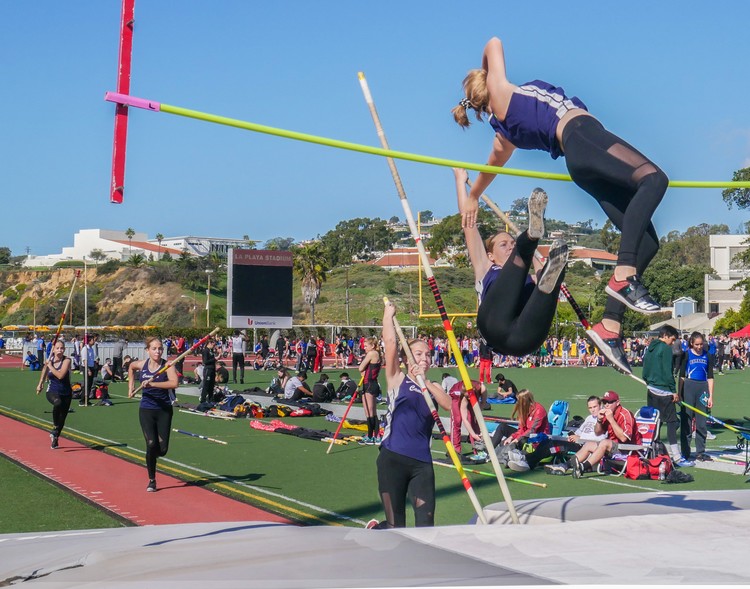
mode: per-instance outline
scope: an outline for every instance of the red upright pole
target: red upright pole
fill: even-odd
[[[128,107],[117,103],[115,115],[110,196],[110,203],[119,204],[123,202],[127,131]],[[130,93],[130,83],[135,0],[122,0],[122,8],[120,30],[120,42],[119,47],[117,92],[126,95]]]

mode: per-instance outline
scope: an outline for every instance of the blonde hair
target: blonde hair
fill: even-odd
[[[469,71],[462,83],[466,99],[469,103],[470,108],[474,109],[477,121],[482,121],[485,114],[489,114],[489,104],[490,96],[487,88],[486,81],[487,72],[483,69],[474,69]],[[467,107],[463,101],[451,110],[456,122],[463,128],[468,128],[471,123],[468,116]]]
[[[531,411],[531,408],[535,402],[533,395],[529,389],[523,389],[517,394],[516,405],[513,411],[512,416],[513,418],[517,418],[520,424],[524,424],[527,420]]]
[[[509,233],[505,231],[501,231],[485,239],[484,244],[485,250],[487,254],[491,253],[497,239],[499,237],[504,234],[510,236],[515,242],[515,238]]]
[[[154,341],[159,341],[159,343],[163,343],[159,337],[155,336],[150,336],[146,338],[145,343],[145,349],[148,350],[150,346],[150,344]]]

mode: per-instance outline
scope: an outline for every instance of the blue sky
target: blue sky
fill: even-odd
[[[750,164],[750,77],[747,73],[749,3],[672,1],[612,3],[582,0],[567,8],[548,2],[498,2],[493,5],[414,0],[287,2],[137,0],[131,94],[152,100],[297,131],[371,145],[379,144],[357,80],[358,70],[366,73],[391,148],[484,164],[493,136],[487,124],[477,124],[462,132],[448,112],[461,96],[460,82],[468,69],[479,66],[484,43],[495,34],[504,40],[510,80],[520,83],[539,77],[578,95],[605,125],[657,162],[673,180],[729,180],[734,170]],[[150,234],[269,238],[288,235],[300,241],[327,232],[342,218],[403,216],[385,159],[288,140],[131,108],[124,205],[108,203],[114,105],[103,101],[104,91],[115,90],[120,0],[5,2],[5,25],[0,41],[2,55],[0,171],[4,212],[0,243],[19,255],[29,246],[33,254],[57,253],[79,228],[135,229]],[[727,223],[733,232],[750,217],[746,211],[728,210],[718,190],[670,189],[654,218],[659,234],[701,223]],[[505,207],[540,184],[550,195],[549,216],[570,221],[592,219],[601,227],[605,219],[590,197],[569,183],[498,177],[488,194]],[[399,161],[399,168],[413,211],[431,209],[438,217],[456,212],[452,173],[446,168]],[[509,167],[565,173],[563,160],[553,161],[543,152],[516,152]]]

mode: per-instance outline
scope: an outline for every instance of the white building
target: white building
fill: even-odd
[[[127,261],[132,255],[138,254],[147,258],[151,256],[158,260],[166,253],[175,258],[185,251],[194,256],[205,256],[215,252],[225,258],[229,247],[246,248],[255,242],[239,239],[185,236],[164,238],[160,243],[155,239],[149,239],[146,233],[137,232],[129,239],[125,231],[97,229],[83,229],[74,235],[72,247],[63,247],[62,253],[37,256],[30,254],[22,264],[27,267],[51,266],[61,261],[81,261],[85,258],[92,261],[92,251],[101,251],[107,260]]]
[[[161,246],[164,248],[169,248],[178,252],[187,251],[189,254],[202,257],[213,253],[217,253],[222,257],[226,257],[229,248],[246,249],[258,242],[241,239],[188,236],[180,236],[178,237],[167,237],[161,240]],[[152,239],[147,242],[158,247],[159,243],[156,239]]]
[[[739,266],[732,262],[733,258],[739,253],[749,248],[747,241],[750,235],[709,235],[710,255],[710,265],[715,270],[717,278],[706,274],[704,281],[705,307],[708,313],[723,313],[731,308],[738,311],[744,294],[744,289],[730,290],[738,281],[750,275],[750,270]]]

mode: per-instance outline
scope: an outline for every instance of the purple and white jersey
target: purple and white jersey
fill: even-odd
[[[482,279],[476,281],[475,287],[478,297],[478,302],[480,305],[489,288],[498,278],[502,269],[502,266],[493,264]],[[526,281],[524,287],[524,291],[523,300],[526,301],[530,297],[535,285],[531,275],[527,275]]]
[[[493,129],[516,147],[522,149],[537,149],[549,152],[552,158],[556,159],[563,155],[556,137],[557,126],[561,118],[569,111],[576,108],[587,110],[585,104],[576,97],[567,98],[563,89],[539,80],[534,80],[517,88],[512,95],[504,121],[500,121],[494,114],[490,116],[489,121]]]
[[[430,410],[425,402],[419,385],[406,376],[397,390],[388,391],[388,411],[381,446],[395,453],[409,457],[419,461],[431,463],[432,459],[430,451],[434,421]]]

